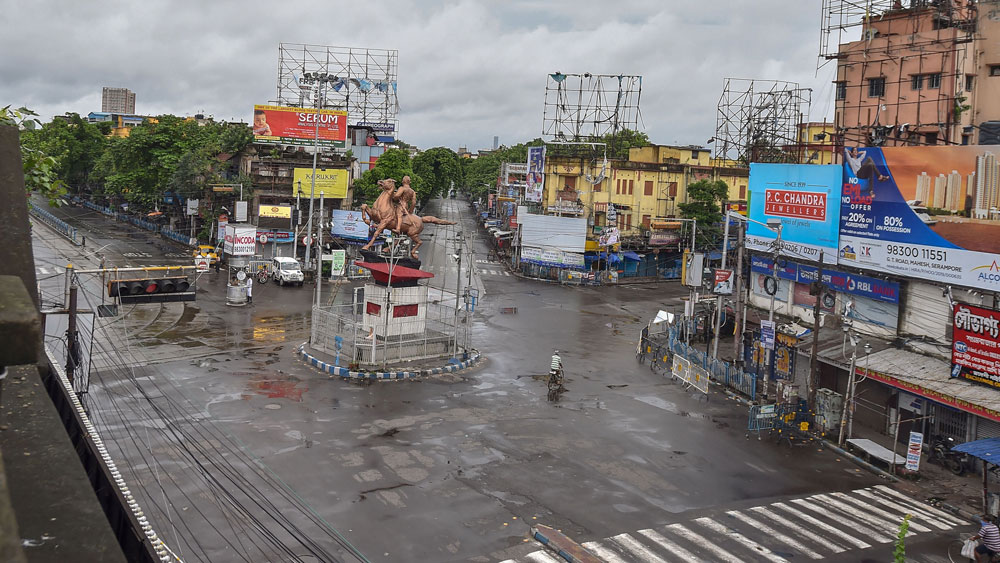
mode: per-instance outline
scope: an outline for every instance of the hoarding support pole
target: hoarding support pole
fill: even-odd
[[[820,378],[819,372],[820,368],[818,360],[818,349],[821,324],[820,320],[821,308],[821,302],[823,295],[823,268],[824,252],[820,250],[817,279],[814,289],[816,293],[816,298],[813,311],[814,317],[811,353],[810,356],[810,369],[809,376],[807,380],[807,401],[810,412],[815,412],[815,407],[816,393]]]
[[[316,307],[320,307],[321,299],[322,273],[323,254],[322,253],[322,237],[324,209],[324,197],[325,193],[321,192],[319,211],[319,227],[317,230],[316,244],[317,248],[317,262],[318,266],[316,272]],[[332,272],[332,263],[331,270]]]
[[[847,424],[847,420],[849,404],[853,392],[855,375],[854,374],[856,363],[856,349],[852,354],[847,382],[843,398],[842,415],[840,423],[840,428],[838,438],[838,445],[842,446],[845,439],[845,431]],[[897,429],[898,427],[898,416],[897,418]]]
[[[720,336],[722,308],[723,306],[723,295],[718,294],[716,304],[716,310],[714,326],[714,337],[712,351],[712,357],[718,360],[718,347]],[[725,270],[727,265],[728,245],[730,225],[730,219],[727,212],[724,216],[725,223],[724,228],[724,235],[721,262],[721,269]],[[728,204],[724,204],[725,209]]]
[[[737,242],[738,252],[737,256],[736,281],[734,291],[736,298],[734,309],[734,362],[738,365],[742,365],[742,356],[743,322],[744,318],[742,305],[744,296],[744,288],[742,272],[743,268],[744,240],[744,226],[742,221],[738,222]]]
[[[77,325],[77,295],[78,289],[76,284],[72,283],[69,288],[68,320],[67,337],[67,352],[66,371],[68,380],[71,384],[74,382],[75,370],[77,366],[77,360],[79,356],[79,345]]]

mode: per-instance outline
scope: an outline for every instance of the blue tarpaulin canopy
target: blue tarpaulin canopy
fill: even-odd
[[[990,463],[1000,465],[1000,438],[987,438],[964,443],[953,447],[952,450],[964,453]]]
[[[636,253],[631,251],[627,251],[623,253],[625,259],[635,261],[640,261],[641,257]]]

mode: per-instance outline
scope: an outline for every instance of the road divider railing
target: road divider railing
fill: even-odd
[[[194,247],[198,245],[198,241],[197,238],[193,238],[185,234],[165,228],[160,228],[159,233],[166,238],[173,240],[182,244]]]
[[[664,372],[671,373],[673,365],[672,356],[679,356],[691,365],[707,372],[708,378],[712,381],[733,391],[752,401],[756,399],[757,376],[744,371],[737,365],[715,358],[685,343],[679,337],[677,327],[671,326],[666,332],[655,335],[651,335],[640,343],[639,356],[644,361],[649,358],[653,367],[658,367]],[[690,384],[695,382],[684,380]],[[696,373],[702,375],[701,370]]]
[[[29,213],[37,219],[44,223],[76,245],[81,245],[82,243],[78,238],[78,233],[76,228],[71,226],[48,211],[38,206],[33,203],[29,202]]]

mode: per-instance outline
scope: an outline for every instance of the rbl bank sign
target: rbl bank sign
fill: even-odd
[[[810,220],[821,222],[826,222],[827,194],[818,192],[806,192],[777,189],[765,189],[765,216],[776,216]]]

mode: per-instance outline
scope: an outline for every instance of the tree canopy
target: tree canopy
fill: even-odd
[[[721,180],[711,180],[703,179],[688,185],[688,203],[678,204],[683,217],[697,220],[697,241],[705,248],[715,249],[721,239],[721,232],[720,225],[722,218],[720,203],[728,198],[729,189],[727,184]]]
[[[433,197],[448,191],[453,186],[459,189],[463,184],[463,170],[458,155],[450,149],[443,147],[435,147],[416,155],[412,161],[413,171],[427,183],[427,197]]]
[[[38,192],[48,199],[50,205],[59,206],[61,196],[66,193],[65,184],[58,176],[56,169],[58,164],[57,159],[38,148],[32,147],[24,141],[24,137],[41,125],[36,113],[24,107],[13,109],[8,105],[0,109],[0,126],[16,127],[20,130],[22,167],[26,192]]]
[[[362,202],[372,204],[381,192],[376,182],[390,177],[395,180],[397,186],[401,185],[403,177],[408,175],[411,179],[411,186],[417,194],[418,206],[430,197],[430,189],[426,182],[419,175],[414,172],[412,163],[406,151],[401,149],[389,149],[382,154],[371,169],[363,173],[354,183],[354,203],[359,206]]]

